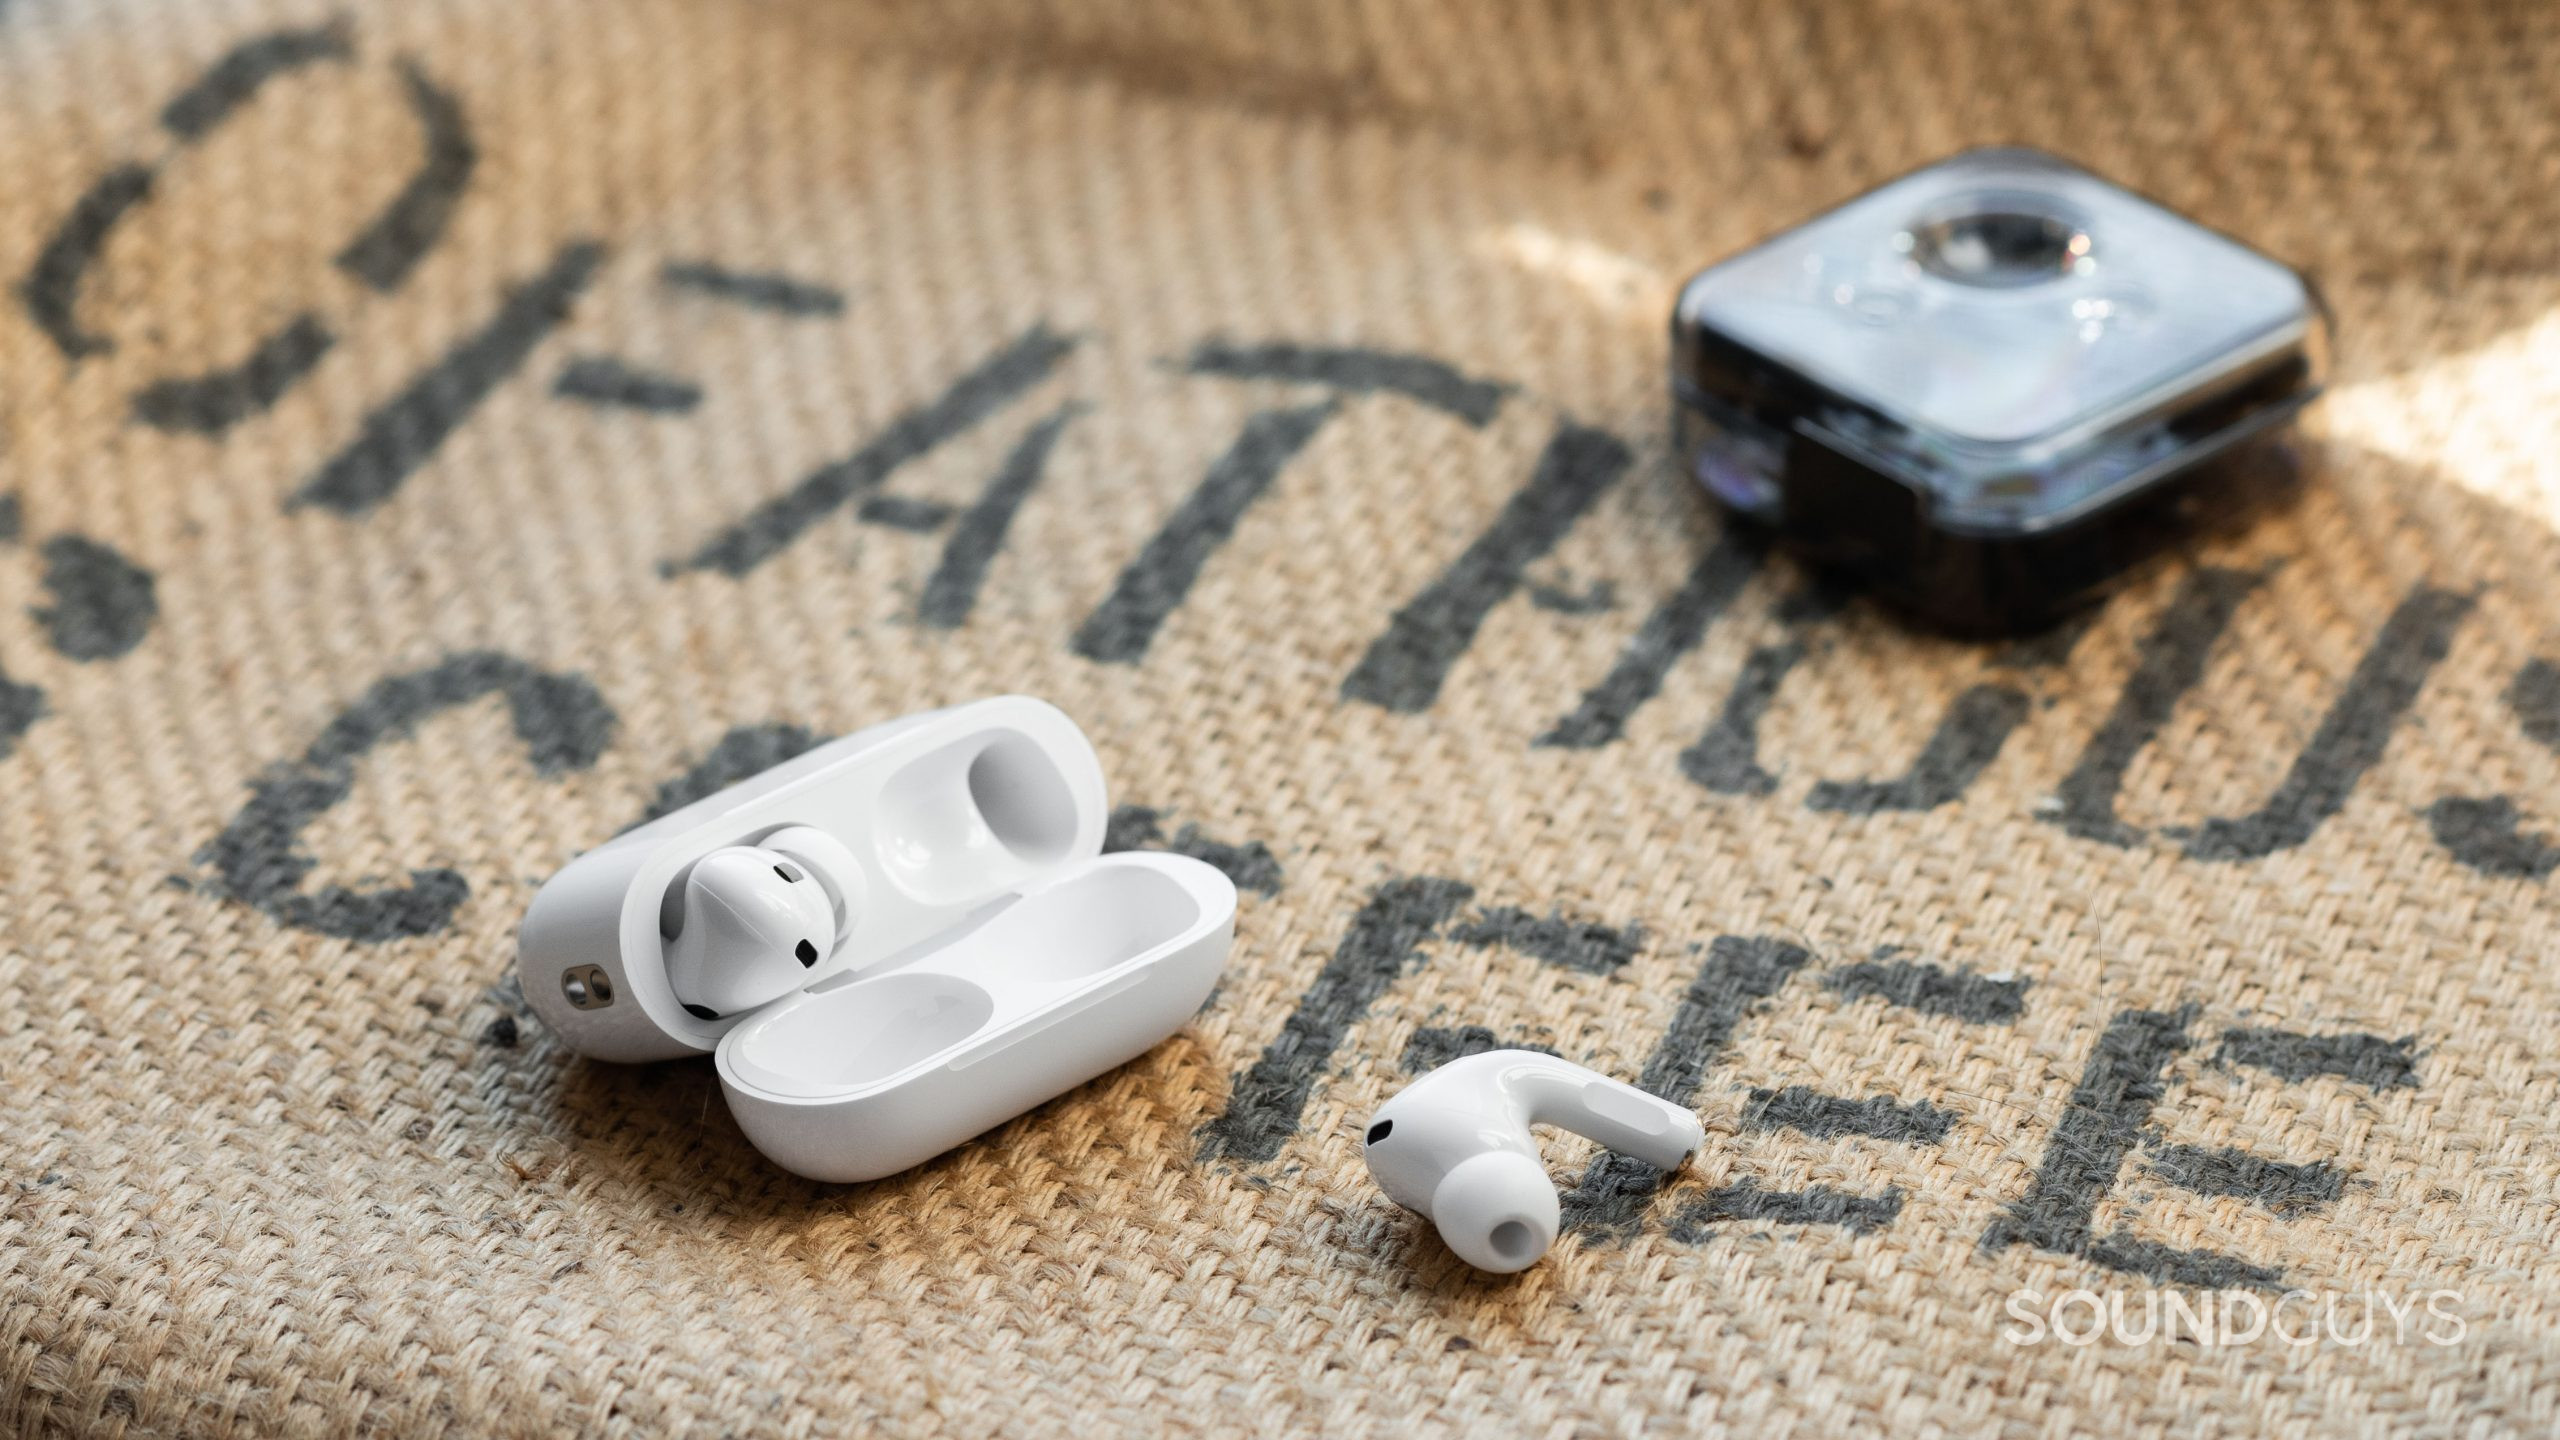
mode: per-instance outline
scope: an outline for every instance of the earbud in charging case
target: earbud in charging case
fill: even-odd
[[[1108,800],[1093,746],[1066,714],[1035,698],[1002,697],[900,719],[849,735],[622,835],[569,863],[537,893],[519,931],[518,967],[527,1001],[572,1049],[600,1060],[643,1061],[712,1052],[732,1112],[757,1148],[790,1171],[815,1179],[859,1182],[905,1170],[1142,1053],[1180,1027],[1214,987],[1232,942],[1237,894],[1224,873],[1191,858],[1159,853],[1100,853]]]

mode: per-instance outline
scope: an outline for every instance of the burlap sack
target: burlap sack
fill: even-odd
[[[2547,1434],[2558,1424],[2560,684],[2560,34],[2544,6],[968,4],[8,0],[0,9],[0,533],[1,1418],[26,1433],[2269,1433]],[[2338,384],[2308,422],[2299,508],[2143,576],[2084,625],[2024,647],[1925,639],[1726,534],[1666,460],[1663,319],[1685,271],[1902,169],[1989,139],[2045,143],[2313,270],[2340,316]],[[1212,857],[1246,892],[1230,975],[1196,1022],[1147,1057],[909,1175],[857,1188],[797,1182],[744,1143],[706,1062],[611,1068],[565,1054],[510,983],[514,924],[547,873],[622,827],[836,732],[1005,690],[1051,697],[1091,730],[1116,789],[1115,841]],[[1537,1044],[1695,1105],[1711,1144],[1668,1182],[1556,1141],[1571,1232],[1545,1264],[1509,1282],[1473,1274],[1367,1181],[1357,1127],[1411,1072],[1488,1043]],[[2102,1307],[2299,1293],[2276,1338],[2087,1336]]]

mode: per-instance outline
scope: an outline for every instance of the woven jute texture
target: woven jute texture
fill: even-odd
[[[2560,19],[2546,6],[1699,4],[748,4],[711,0],[5,1],[0,32],[0,1425],[32,1433],[165,1434],[2551,1434],[2560,1409]],[[1988,140],[2045,144],[2308,269],[2338,314],[2337,384],[2305,422],[2298,505],[2141,574],[2084,623],[2021,645],[1931,639],[1726,532],[1667,459],[1664,318],[1684,273],[1907,168]],[[1230,972],[1197,1019],[1142,1059],[904,1176],[852,1188],[796,1181],[746,1144],[705,1061],[622,1068],[578,1060],[541,1029],[511,978],[515,924],[548,873],[637,820],[868,722],[1003,691],[1049,697],[1090,730],[1113,785],[1115,845],[1178,849],[1226,867],[1244,895]],[[1490,1044],[1539,1045],[1696,1107],[1710,1144],[1667,1180],[1553,1136],[1569,1231],[1545,1263],[1509,1281],[1472,1273],[1368,1181],[1359,1127],[1414,1072]],[[2142,1338],[2142,1316],[2247,1296],[2292,1336]]]

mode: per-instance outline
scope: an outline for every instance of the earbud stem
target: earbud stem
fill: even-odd
[[[1518,1074],[1514,1083],[1528,1107],[1529,1124],[1560,1127],[1664,1170],[1676,1169],[1704,1144],[1703,1127],[1694,1112],[1632,1086],[1560,1061]]]

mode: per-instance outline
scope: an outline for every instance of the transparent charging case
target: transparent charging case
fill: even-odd
[[[2290,457],[2261,444],[2319,391],[2328,323],[2313,288],[2291,268],[2048,153],[2010,148],[1969,151],[1902,177],[1699,273],[1684,286],[1672,323],[1676,439],[1696,480],[1721,502],[1820,563],[1855,573],[1902,607],[1952,629],[1995,632],[2033,629],[2089,598],[2145,556],[2203,524],[2226,523],[2291,491]]]

